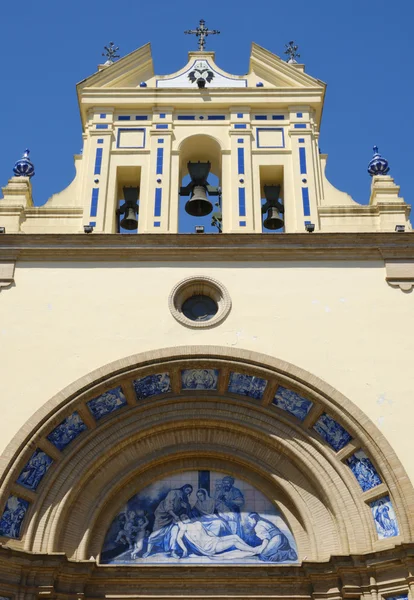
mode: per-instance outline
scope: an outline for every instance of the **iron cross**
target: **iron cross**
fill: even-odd
[[[205,25],[205,21],[202,19],[197,29],[193,30],[187,30],[183,33],[188,34],[195,34],[199,38],[198,41],[199,51],[203,51],[205,48],[205,42],[206,44],[205,38],[210,34],[220,34],[220,31],[216,30],[209,30]]]

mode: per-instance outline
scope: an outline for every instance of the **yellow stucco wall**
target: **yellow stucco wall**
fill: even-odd
[[[365,262],[324,262],[212,263],[197,267],[189,263],[95,263],[17,262],[15,276],[15,286],[0,293],[0,361],[3,366],[0,405],[2,421],[7,423],[0,442],[1,451],[30,416],[59,390],[91,371],[109,362],[140,352],[173,346],[196,345],[219,345],[261,352],[290,362],[321,378],[345,395],[368,415],[387,438],[414,482],[411,441],[411,422],[414,411],[411,396],[414,387],[412,317],[412,296],[386,285],[383,262]],[[168,297],[174,285],[182,279],[196,275],[210,276],[225,285],[232,299],[232,309],[225,322],[211,329],[194,331],[179,324],[169,312]]]

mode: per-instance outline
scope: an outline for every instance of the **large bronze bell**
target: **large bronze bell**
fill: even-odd
[[[264,190],[266,202],[262,207],[262,212],[263,214],[267,212],[267,216],[263,224],[266,229],[275,230],[282,228],[284,225],[284,220],[282,216],[284,212],[284,208],[279,199],[280,189],[280,185],[265,185]]]
[[[121,221],[120,219],[119,226],[122,228],[130,231],[137,229],[138,225],[138,220],[137,216],[139,211],[138,203],[139,191],[139,187],[125,187],[123,188],[125,204],[117,211],[117,215],[125,215]]]
[[[198,162],[196,163],[188,162],[187,166],[189,174],[191,178],[191,182],[185,187],[180,187],[180,195],[186,196],[190,195],[190,199],[186,202],[185,209],[189,215],[197,217],[203,217],[211,213],[213,209],[213,204],[207,199],[207,192],[213,195],[217,195],[216,188],[211,188],[208,183],[207,178],[209,174],[211,166],[211,162]]]

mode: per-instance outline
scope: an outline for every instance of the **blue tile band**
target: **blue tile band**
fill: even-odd
[[[309,195],[309,191],[307,187],[303,187],[305,188],[302,188],[302,194],[303,206],[304,216],[310,216],[310,206]]]
[[[90,217],[96,217],[97,215],[98,204],[99,192],[99,188],[93,188],[92,190],[91,205],[90,213]]]
[[[223,115],[208,115],[207,119],[210,120],[225,120],[225,116]]]
[[[245,174],[244,159],[244,148],[238,148],[238,174]]]
[[[245,196],[245,188],[239,188],[238,192],[239,200],[239,216],[242,217],[246,216]]]
[[[94,172],[95,175],[100,175],[101,173],[101,167],[102,161],[103,149],[101,148],[97,148],[96,150],[96,154]]]
[[[300,172],[301,174],[305,174],[307,173],[306,156],[306,151],[304,147],[300,147],[299,150],[300,168]]]
[[[160,217],[161,215],[162,192],[162,188],[156,188],[155,193],[154,218],[155,217]]]
[[[177,118],[177,120],[195,120],[195,116],[193,115],[178,115]]]
[[[163,174],[163,157],[164,149],[162,148],[158,148],[157,151],[156,173],[157,175],[159,174]]]

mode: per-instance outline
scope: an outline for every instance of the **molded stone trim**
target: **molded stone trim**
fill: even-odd
[[[7,288],[11,287],[14,282],[15,261],[0,261],[0,291]]]
[[[410,292],[414,285],[414,260],[395,259],[393,260],[386,259],[385,263],[386,269],[386,280],[391,287],[398,287],[405,292]]]

